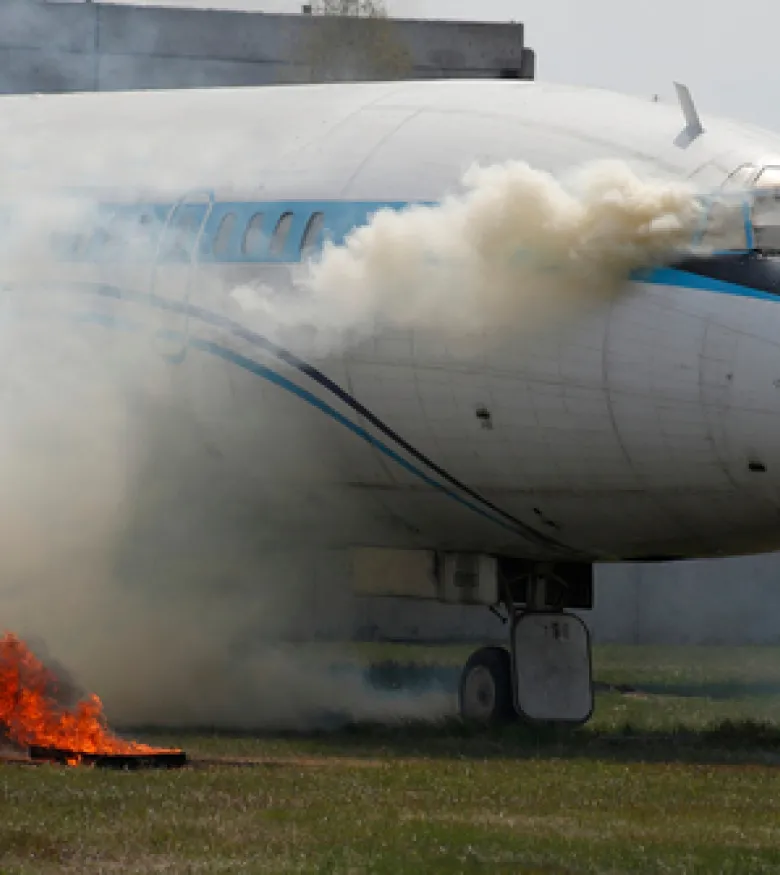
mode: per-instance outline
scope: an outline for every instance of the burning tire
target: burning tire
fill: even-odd
[[[182,750],[162,750],[145,753],[128,753],[124,754],[102,753],[84,753],[76,751],[34,746],[29,749],[30,760],[48,762],[63,765],[80,765],[124,770],[181,768],[187,764],[187,756]]]
[[[31,760],[54,762],[67,765],[88,765],[121,768],[177,767],[186,764],[186,755],[180,750],[163,749],[119,738],[108,728],[99,696],[93,695],[68,708],[58,703],[53,695],[57,689],[57,678],[20,639],[8,634],[0,639],[0,739],[6,738],[17,748],[28,748]]]

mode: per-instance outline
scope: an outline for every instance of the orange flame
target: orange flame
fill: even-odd
[[[60,706],[50,695],[56,688],[56,678],[22,641],[8,632],[0,640],[0,734],[5,733],[12,742],[22,746],[32,745],[72,752],[74,756],[67,761],[76,766],[80,761],[79,754],[144,754],[168,752],[145,744],[122,740],[109,731],[101,700],[93,694],[70,709]]]

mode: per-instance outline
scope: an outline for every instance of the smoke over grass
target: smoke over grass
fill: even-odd
[[[226,403],[186,370],[163,362],[149,337],[119,336],[103,328],[60,318],[80,301],[60,301],[56,291],[47,288],[34,303],[7,294],[0,316],[0,464],[4,485],[0,514],[0,612],[2,628],[12,630],[64,667],[71,682],[102,697],[110,720],[119,724],[196,725],[296,728],[326,727],[357,719],[433,718],[451,710],[450,697],[434,690],[409,698],[373,690],[360,666],[350,665],[337,646],[311,643],[320,634],[345,638],[351,627],[350,606],[343,597],[347,569],[339,552],[322,550],[316,540],[285,529],[283,510],[263,471],[249,478],[253,460],[240,452],[232,458],[212,435],[200,412]],[[332,586],[331,596],[317,591],[319,585]]]
[[[202,444],[201,426],[184,393],[142,344],[129,344],[118,355],[109,338],[70,328],[63,338],[61,325],[40,327],[6,319],[4,326],[0,468],[5,483],[0,538],[0,612],[3,624],[55,658],[84,690],[99,693],[111,720],[120,723],[308,728],[358,719],[431,718],[450,710],[449,697],[434,692],[411,699],[380,693],[370,686],[359,667],[346,665],[338,647],[309,643],[323,628],[327,635],[349,627],[349,608],[342,599],[317,595],[316,585],[325,579],[340,594],[345,584],[329,568],[347,572],[337,553],[319,550],[313,542],[295,542],[272,519],[277,508],[264,507],[263,484],[241,484],[241,461],[223,463]]]
[[[146,319],[144,332],[113,330],[81,318],[88,305],[68,291],[69,280],[79,272],[52,259],[44,245],[53,233],[93,234],[98,223],[93,203],[69,213],[58,196],[36,195],[33,222],[18,214],[0,256],[0,282],[24,283],[24,295],[10,289],[0,300],[0,608],[1,626],[45,646],[84,686],[102,695],[110,718],[126,723],[304,727],[340,720],[438,717],[452,708],[449,696],[437,692],[402,698],[373,690],[359,671],[344,669],[338,652],[310,643],[320,634],[343,638],[352,634],[354,604],[346,594],[344,554],[328,550],[330,462],[318,440],[264,409],[267,399],[222,361],[207,363],[192,354],[178,366],[163,359],[152,340],[162,317],[116,301],[99,309],[104,322],[118,316]],[[425,332],[478,334],[484,350],[499,331],[529,336],[576,317],[581,308],[604,306],[620,294],[632,269],[661,261],[685,243],[699,214],[693,192],[681,185],[641,180],[621,163],[584,169],[564,183],[520,163],[472,170],[465,178],[465,190],[435,206],[380,212],[341,247],[327,246],[320,260],[297,274],[295,288],[218,280],[221,301],[230,301],[231,313],[266,334],[310,337],[309,352],[337,356],[345,344],[396,327]],[[148,283],[149,272],[108,261],[99,269],[106,281]],[[143,246],[136,234],[113,224],[111,246],[116,257]],[[321,467],[323,491],[301,475],[301,459]],[[155,279],[157,295],[174,295],[166,273]],[[201,304],[215,283],[213,275],[198,293]],[[150,247],[145,263],[153,265],[158,249]]]

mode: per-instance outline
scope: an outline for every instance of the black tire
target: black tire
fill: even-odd
[[[484,647],[472,654],[462,672],[459,687],[459,709],[462,719],[471,723],[490,725],[506,723],[517,719],[512,692],[512,676],[510,654],[504,647]]]

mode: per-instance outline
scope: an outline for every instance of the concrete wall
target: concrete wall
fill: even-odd
[[[0,93],[176,88],[368,79],[444,77],[496,77],[507,71],[533,78],[533,52],[525,48],[522,24],[475,24],[464,22],[346,19],[306,15],[279,15],[194,9],[141,7],[38,0],[2,0],[0,7]]]
[[[589,620],[596,640],[640,644],[780,644],[780,563],[776,554],[740,558],[681,562],[664,565],[624,565],[599,567],[597,578],[596,607]]]

